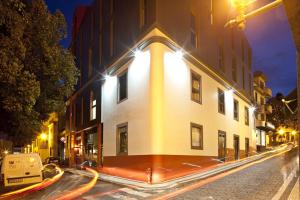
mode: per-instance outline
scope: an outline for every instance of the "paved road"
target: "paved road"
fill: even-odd
[[[292,188],[296,181],[295,175],[293,173],[297,167],[297,150],[293,150],[284,154],[264,160],[246,167],[236,169],[205,180],[197,181],[185,185],[181,185],[176,188],[151,192],[147,191],[142,191],[138,189],[98,181],[94,187],[88,192],[77,198],[79,200],[85,199],[90,200],[96,199],[107,200],[124,199],[128,200],[145,199],[165,199],[169,198],[173,199],[196,200],[253,200],[283,200],[287,199]],[[50,200],[63,195],[89,182],[91,179],[81,175],[66,172],[58,182],[43,190],[35,192],[19,199],[41,199]],[[286,182],[286,187],[281,186]]]

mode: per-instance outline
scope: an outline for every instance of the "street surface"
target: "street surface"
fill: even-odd
[[[287,199],[296,181],[296,173],[298,158],[298,153],[297,148],[283,154],[266,159],[261,160],[246,166],[235,169],[204,180],[195,181],[191,183],[181,185],[175,188],[157,191],[143,191],[136,188],[127,187],[99,181],[96,184],[91,190],[76,199],[85,200],[102,199],[106,200],[121,199],[131,200],[142,199],[168,199],[191,200],[195,199],[204,200],[272,200],[283,200]],[[81,186],[89,182],[92,179],[82,175],[65,172],[62,178],[57,182],[45,189],[31,193],[24,197],[20,197],[17,199],[46,199],[56,199]]]

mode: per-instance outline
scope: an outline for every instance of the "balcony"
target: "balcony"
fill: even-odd
[[[265,105],[265,110],[267,114],[271,114],[272,112],[272,106],[270,105]]]
[[[256,127],[260,127],[261,128],[265,127],[265,121],[260,120],[256,119],[255,123]]]
[[[272,90],[269,88],[264,88],[264,95],[267,97],[272,97]]]

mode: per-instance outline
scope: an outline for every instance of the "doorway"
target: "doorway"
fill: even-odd
[[[249,138],[245,138],[245,156],[248,157],[249,155]]]
[[[226,159],[226,132],[222,131],[218,131],[218,158],[222,161],[224,162]]]
[[[234,148],[234,159],[237,160],[239,159],[239,145],[240,147],[239,142],[239,136],[238,135],[234,135],[234,144],[233,142]]]

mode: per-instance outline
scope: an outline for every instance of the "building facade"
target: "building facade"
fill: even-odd
[[[224,25],[231,14],[229,2],[225,0],[216,1],[178,0],[137,0],[128,2],[124,0],[96,0],[85,10],[84,18],[75,21],[81,25],[74,25],[72,47],[81,76],[76,91],[67,103],[65,138],[70,149],[69,156],[71,164],[77,164],[86,160],[93,160],[100,166],[113,166],[118,163],[133,163],[140,161],[151,163],[168,162],[174,158],[196,160],[200,157],[218,158],[222,160],[239,159],[254,153],[256,142],[254,122],[254,111],[251,101],[253,92],[251,65],[251,49],[243,32],[235,28],[224,29]]]
[[[255,122],[256,130],[256,141],[257,149],[258,151],[263,150],[268,146],[271,145],[272,138],[273,136],[273,132],[275,131],[275,127],[271,122],[267,120],[267,115],[271,114],[272,112],[272,107],[271,105],[267,103],[272,96],[272,91],[271,89],[266,87],[266,84],[267,78],[264,73],[260,71],[256,71],[255,73],[254,71],[254,99],[256,106],[255,114],[256,118],[256,124]]]

